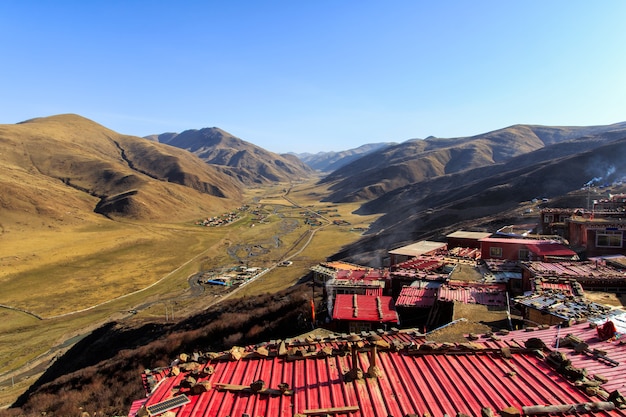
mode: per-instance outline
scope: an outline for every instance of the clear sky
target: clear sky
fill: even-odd
[[[0,124],[10,124],[36,117],[76,112],[117,132],[139,136],[215,126],[273,152],[339,151],[374,142],[401,142],[411,138],[468,136],[520,123],[552,125],[596,125],[626,121],[626,1],[530,0],[459,1],[379,0],[199,1],[67,0],[1,0],[0,5]]]

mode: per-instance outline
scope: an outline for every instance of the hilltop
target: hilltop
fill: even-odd
[[[255,185],[309,178],[312,174],[311,168],[294,156],[289,154],[281,155],[268,151],[253,144],[236,137],[229,133],[215,127],[208,128],[187,130],[181,133],[167,133],[147,136],[147,138],[171,145],[191,152],[207,163],[216,166],[227,167],[229,172],[242,182],[248,185]]]
[[[9,227],[11,220],[37,224],[55,224],[70,222],[75,218],[93,218],[94,214],[110,217],[132,218],[137,220],[186,219],[198,216],[209,207],[220,209],[240,203],[242,196],[242,185],[228,175],[186,152],[136,137],[119,134],[83,117],[75,115],[61,115],[30,120],[14,125],[0,125],[0,151],[2,158],[0,169],[0,195],[4,228]]]

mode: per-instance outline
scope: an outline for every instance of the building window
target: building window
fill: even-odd
[[[519,250],[519,260],[530,260],[530,253],[528,249],[527,248],[523,248]]]
[[[495,258],[501,258],[502,256],[502,248],[500,247],[490,247],[490,257]]]
[[[544,217],[544,223],[552,223],[554,219],[554,218],[552,214],[545,214]]]
[[[598,231],[596,234],[596,247],[607,247],[618,248],[622,247],[623,236],[622,235],[623,231],[610,231]]]

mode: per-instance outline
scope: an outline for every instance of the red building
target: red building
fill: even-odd
[[[608,255],[626,254],[626,194],[612,195],[607,199],[594,200],[591,209],[562,209],[552,208],[542,210],[541,215],[542,230],[544,234],[557,234],[567,239],[571,247],[584,258]]]
[[[577,249],[587,257],[593,257],[603,255],[626,254],[626,214],[621,218],[601,218],[591,214],[579,216],[573,216],[568,219],[568,238],[572,247]]]
[[[337,294],[334,300],[332,319],[336,331],[357,332],[375,330],[381,328],[397,326],[399,322],[395,307],[393,298],[389,296],[361,295],[356,294]]]
[[[480,240],[481,244],[481,259],[497,259],[517,261],[530,261],[534,260],[551,261],[578,260],[578,255],[574,251],[568,248],[559,242],[548,240],[501,238],[485,238]]]
[[[541,212],[540,226],[541,234],[546,235],[555,235],[565,237],[567,234],[566,221],[572,216],[581,209],[567,208],[543,208]]]

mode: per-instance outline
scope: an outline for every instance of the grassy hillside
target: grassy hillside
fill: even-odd
[[[72,217],[88,218],[94,211],[109,216],[127,216],[136,219],[188,219],[199,215],[208,208],[214,207],[218,210],[237,205],[241,200],[241,186],[231,177],[208,165],[186,152],[139,138],[120,135],[76,114],[29,120],[18,125],[0,125],[0,150],[3,163],[0,167],[1,206],[4,219],[32,215],[31,223],[40,220],[62,222]]]
[[[621,124],[607,126],[587,127],[553,127],[518,125],[471,137],[446,139],[438,138],[431,138],[424,140],[413,140],[369,154],[343,167],[324,178],[321,183],[329,184],[332,192],[327,200],[335,202],[344,201],[365,201],[374,199],[394,190],[407,185],[431,180],[446,175],[464,172],[473,169],[507,162],[513,158],[538,150],[553,144],[565,142],[591,135],[601,137],[601,133],[626,131],[626,126]]]
[[[567,204],[577,200],[579,207],[585,207],[589,199],[607,198],[609,192],[617,193],[625,191],[624,185],[607,188],[598,188],[605,183],[610,184],[626,176],[623,162],[626,157],[626,133],[610,133],[602,140],[593,137],[587,140],[558,144],[511,160],[505,164],[465,171],[458,174],[443,176],[433,180],[416,183],[397,189],[363,205],[358,213],[365,214],[381,213],[381,217],[372,225],[371,234],[335,256],[346,257],[375,265],[381,258],[385,247],[424,239],[443,240],[446,234],[463,227],[477,230],[492,231],[507,224],[536,222],[535,217],[527,218],[520,207],[529,203],[533,198],[550,198],[550,206],[559,207],[559,201],[563,196],[574,195]],[[593,190],[581,187],[595,178]]]
[[[237,177],[240,181],[249,185],[289,181],[306,178],[312,174],[312,170],[297,158],[289,155],[280,155],[266,150],[232,135],[216,127],[188,130],[179,134],[167,133],[160,135],[153,135],[149,137],[191,152],[209,164],[228,167],[230,172]]]

